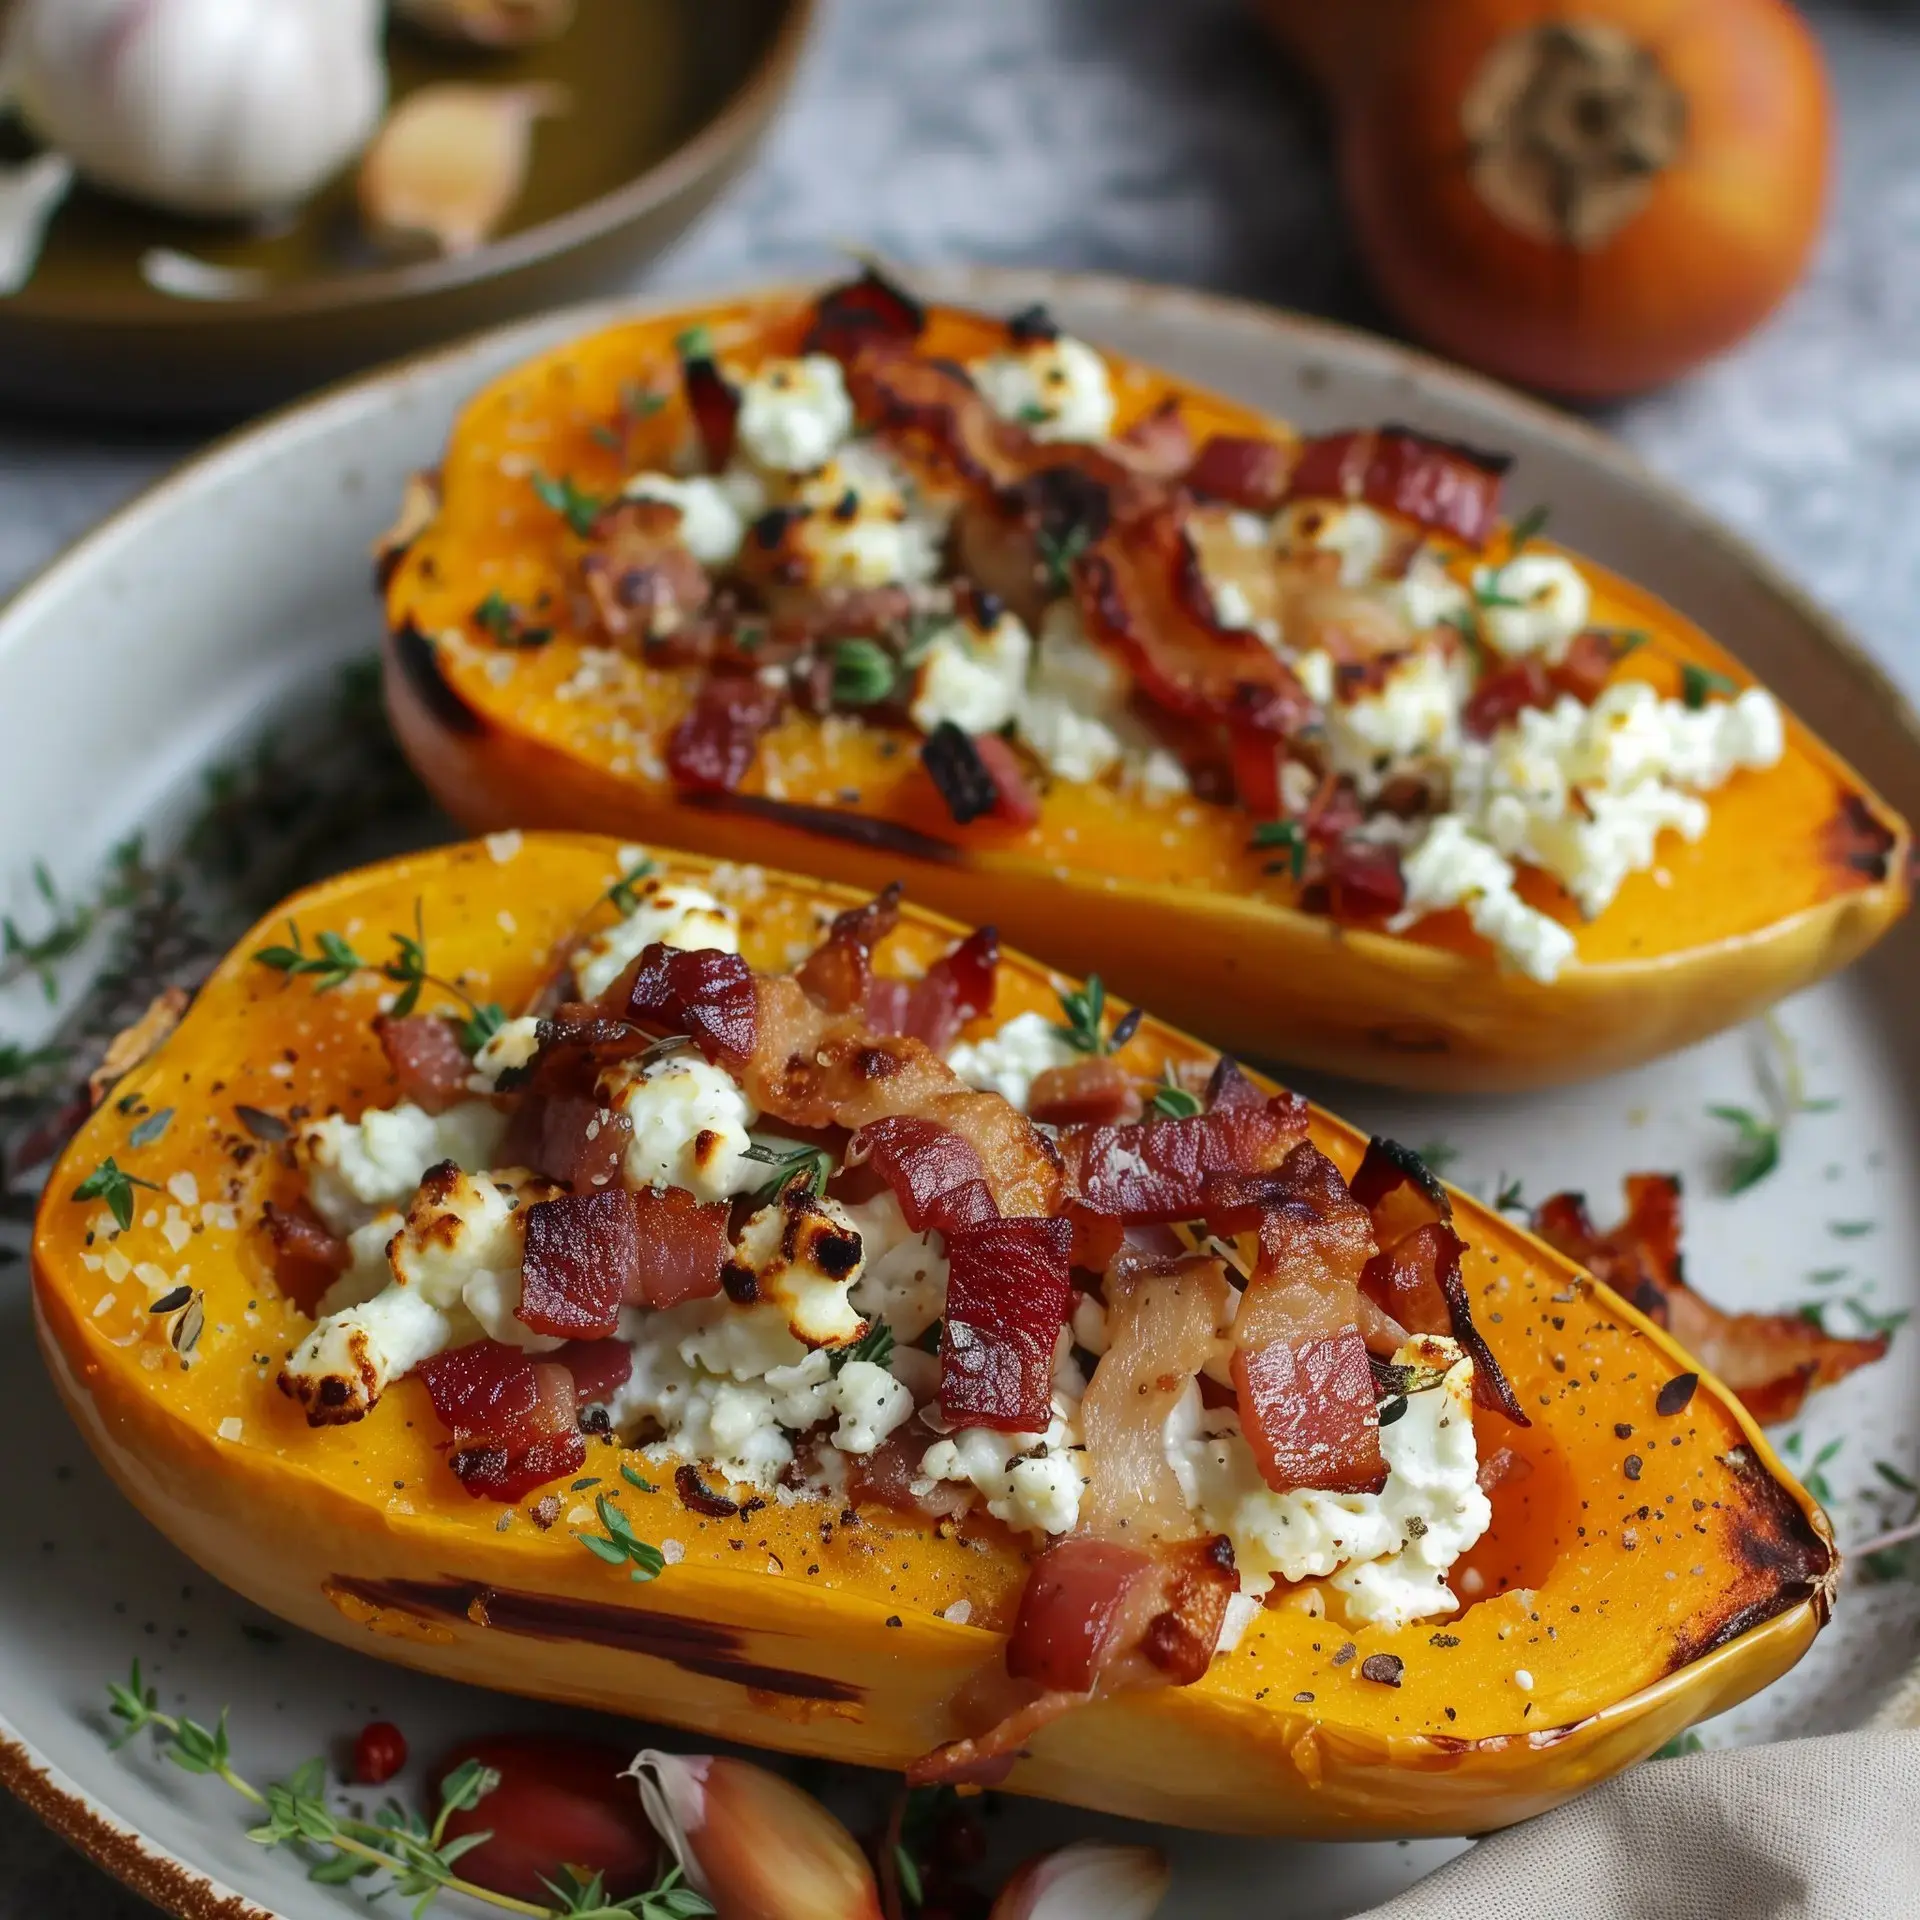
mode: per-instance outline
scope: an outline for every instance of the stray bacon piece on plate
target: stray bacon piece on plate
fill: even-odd
[[[1836,1382],[1886,1354],[1889,1335],[1837,1339],[1798,1315],[1727,1311],[1708,1301],[1685,1282],[1681,1257],[1680,1182],[1676,1176],[1641,1173],[1626,1178],[1627,1211],[1620,1223],[1604,1235],[1595,1227],[1581,1195],[1567,1191],[1550,1197],[1535,1211],[1534,1230],[1663,1327],[1740,1398],[1756,1419],[1773,1424],[1796,1416],[1810,1391]]]

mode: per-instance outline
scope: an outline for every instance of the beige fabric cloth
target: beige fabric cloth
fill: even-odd
[[[1648,1762],[1559,1810],[1493,1836],[1362,1920],[1906,1920],[1920,1914],[1920,1730],[1849,1734]]]

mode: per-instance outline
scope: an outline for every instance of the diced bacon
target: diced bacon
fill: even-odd
[[[868,1455],[846,1454],[839,1456],[846,1474],[848,1499],[855,1505],[875,1504],[896,1512],[922,1514],[937,1518],[959,1514],[970,1504],[970,1490],[956,1482],[925,1480],[920,1467],[926,1453],[940,1438],[916,1413]]]
[[[736,789],[753,765],[762,737],[778,720],[787,697],[784,687],[770,687],[756,678],[715,674],[701,684],[691,710],[674,729],[667,744],[667,767],[679,787],[698,792],[724,792]]]
[[[874,949],[897,927],[902,889],[897,881],[863,906],[843,911],[832,922],[826,940],[800,965],[795,976],[810,998],[829,1012],[843,1013],[866,1006]]]
[[[951,1743],[908,1766],[909,1785],[967,1782],[992,1784],[1004,1776],[1035,1731],[1094,1699],[1133,1690],[1191,1684],[1206,1673],[1239,1582],[1227,1540],[1217,1536],[1147,1551],[1082,1537],[1052,1545],[1033,1565],[1007,1652],[1008,1673],[1038,1691],[1007,1713],[986,1733]]]
[[[978,1152],[967,1140],[930,1120],[906,1114],[881,1116],[853,1133],[845,1156],[850,1167],[869,1163],[894,1194],[909,1228],[916,1233],[931,1230],[947,1233],[999,1217]]]
[[[1298,1144],[1267,1184],[1274,1197],[1258,1214],[1258,1261],[1235,1322],[1233,1371],[1244,1432],[1266,1483],[1280,1492],[1301,1486],[1340,1492],[1377,1491],[1385,1481],[1371,1371],[1358,1323],[1358,1281],[1376,1250],[1371,1223],[1331,1161],[1313,1145]]]
[[[573,1342],[556,1355],[572,1376],[575,1406],[579,1409],[608,1401],[631,1377],[632,1351],[625,1343],[617,1340]]]
[[[1558,664],[1550,670],[1555,691],[1568,694],[1586,704],[1591,704],[1608,683],[1615,668],[1628,649],[1621,636],[1613,631],[1589,628],[1577,635]]]
[[[1373,430],[1346,431],[1306,441],[1292,470],[1286,497],[1360,500],[1478,548],[1494,529],[1503,479],[1511,459],[1392,425]]]
[[[1041,816],[1041,803],[1018,754],[1010,742],[998,734],[988,733],[972,736],[973,748],[992,782],[996,797],[989,817],[1005,824],[1024,828],[1037,823]]]
[[[805,343],[805,351],[827,353],[844,361],[852,359],[863,347],[880,342],[912,343],[925,330],[926,316],[922,305],[871,266],[859,278],[830,289],[819,297]]]
[[[682,361],[683,390],[705,453],[707,471],[721,473],[732,460],[741,394],[726,380],[712,357],[700,356]]]
[[[662,501],[636,500],[617,502],[598,518],[579,561],[579,578],[591,616],[608,639],[645,641],[672,635],[705,611],[712,597],[712,581],[682,540],[681,509]]]
[[[509,1504],[557,1479],[578,1473],[587,1458],[584,1438],[577,1430],[537,1440],[520,1449],[481,1444],[461,1448],[450,1457],[450,1466],[466,1492],[472,1496]]]
[[[521,1096],[511,1117],[503,1155],[509,1164],[525,1166],[569,1186],[576,1193],[596,1192],[617,1185],[633,1127],[629,1116],[607,1109],[592,1095],[550,1093],[532,1087]]]
[[[1260,820],[1277,819],[1284,811],[1280,769],[1284,758],[1284,742],[1272,733],[1246,728],[1230,729],[1227,744],[1235,797],[1242,810]]]
[[[1166,1453],[1165,1424],[1174,1404],[1222,1346],[1221,1331],[1229,1319],[1229,1288],[1219,1260],[1180,1252],[1177,1241],[1172,1255],[1122,1249],[1105,1276],[1108,1344],[1081,1403],[1080,1420],[1089,1480],[1081,1515],[1083,1526],[1099,1537],[1143,1543],[1155,1537],[1178,1539],[1192,1532],[1192,1518]]]
[[[1202,499],[1219,500],[1254,513],[1273,514],[1283,504],[1298,450],[1268,439],[1234,435],[1213,435],[1203,444],[1184,478],[1189,489]]]
[[[453,1021],[436,1016],[412,1015],[398,1018],[382,1015],[374,1021],[375,1032],[397,1081],[401,1096],[431,1113],[441,1113],[471,1096],[467,1083],[472,1071],[471,1061]]]
[[[264,1210],[264,1223],[272,1245],[274,1279],[282,1295],[309,1312],[334,1279],[349,1267],[351,1256],[347,1244],[323,1225],[303,1201],[288,1211],[269,1203]]]
[[[1885,1333],[1863,1338],[1835,1338],[1797,1315],[1728,1311],[1712,1303],[1685,1282],[1680,1255],[1680,1182],[1673,1176],[1637,1173],[1626,1178],[1627,1215],[1606,1235],[1597,1231],[1579,1194],[1556,1194],[1535,1211],[1533,1229],[1658,1323],[1735,1393],[1756,1419],[1770,1424],[1792,1418],[1801,1410],[1807,1395],[1884,1356],[1890,1341]]]
[[[1171,480],[1188,471],[1194,458],[1193,438],[1177,396],[1170,396],[1123,431],[1112,444],[1112,451],[1139,473]]]
[[[631,1195],[635,1216],[635,1259],[623,1304],[666,1309],[692,1299],[713,1297],[722,1290],[722,1271],[730,1256],[727,1207],[725,1203],[701,1204],[686,1189],[644,1189]]]
[[[1390,1139],[1376,1135],[1370,1139],[1362,1161],[1350,1184],[1354,1199],[1369,1211],[1380,1246],[1391,1246],[1405,1234],[1430,1223],[1449,1224],[1453,1216],[1451,1200],[1444,1186],[1417,1153]]]
[[[1056,1127],[1117,1124],[1138,1121],[1144,1106],[1135,1080],[1109,1056],[1095,1056],[1066,1065],[1044,1069],[1034,1080],[1027,1105],[1031,1119]]]
[[[1208,1079],[1204,1096],[1206,1111],[1215,1112],[1228,1108],[1265,1107],[1269,1097],[1244,1073],[1234,1059],[1223,1054],[1215,1064]]]
[[[1484,740],[1514,723],[1522,711],[1551,705],[1552,690],[1546,669],[1538,659],[1531,657],[1498,667],[1480,677],[1462,708],[1462,727],[1472,738]]]
[[[753,1055],[759,1035],[757,981],[740,957],[713,949],[680,949],[656,943],[645,948],[634,968],[628,989],[628,1018],[655,1031],[687,1034],[707,1058],[730,1066]]]
[[[1291,734],[1313,719],[1317,710],[1291,668],[1253,634],[1218,624],[1177,504],[1166,504],[1137,515],[1098,541],[1073,568],[1077,599],[1090,636],[1120,654],[1152,701],[1181,718],[1277,736]]]
[[[963,481],[986,493],[1016,484],[1034,469],[1038,456],[1030,434],[995,414],[959,366],[915,354],[909,347],[877,338],[863,341],[847,362],[847,384],[859,420],[942,479]]]
[[[1168,1223],[1199,1218],[1209,1173],[1252,1173],[1278,1166],[1303,1138],[1307,1129],[1307,1104],[1296,1095],[1282,1092],[1256,1105],[1236,1102],[1187,1119],[1151,1118],[1128,1125],[1071,1128],[1057,1139],[1075,1234],[1074,1264],[1101,1271],[1119,1245],[1126,1224]]]
[[[868,984],[865,1002],[866,1025],[876,1035],[904,1035],[920,1039],[935,1053],[945,1054],[968,1021],[990,1011],[995,997],[999,948],[996,931],[990,927],[977,930],[934,964],[920,980],[912,982],[875,976]]]
[[[621,1188],[539,1202],[527,1210],[522,1269],[522,1298],[516,1316],[534,1332],[551,1337],[598,1340],[612,1335],[638,1261],[637,1226],[633,1196]]]
[[[1350,838],[1339,841],[1316,856],[1317,876],[1310,894],[1324,893],[1327,911],[1342,922],[1371,921],[1390,916],[1405,906],[1406,887],[1397,852],[1393,848]]]
[[[985,1427],[1008,1432],[1044,1432],[1050,1419],[1054,1350],[1072,1299],[1067,1265],[1071,1233],[1065,1220],[1022,1217],[985,1222],[956,1229],[947,1236],[949,1278],[941,1350],[940,1406],[944,1419],[954,1427]]]

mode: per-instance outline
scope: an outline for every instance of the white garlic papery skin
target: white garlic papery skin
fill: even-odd
[[[387,87],[380,0],[16,0],[7,21],[4,60],[15,103],[33,133],[98,185],[177,213],[235,217],[280,209],[300,202],[342,168],[364,146],[384,108]]]

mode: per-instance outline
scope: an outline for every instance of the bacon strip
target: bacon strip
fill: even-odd
[[[593,617],[609,639],[646,641],[670,636],[707,608],[712,596],[712,580],[684,543],[682,512],[671,503],[644,499],[617,502],[599,515],[579,562],[579,580]]]
[[[1511,459],[1393,425],[1377,429],[1347,431],[1305,441],[1290,477],[1286,498],[1329,498],[1359,500],[1475,546],[1482,546],[1496,523],[1501,485]]]
[[[1296,449],[1268,439],[1233,435],[1212,435],[1201,447],[1184,478],[1189,489],[1201,498],[1225,501],[1235,507],[1262,514],[1274,514],[1285,501],[1289,478],[1297,457]]]
[[[1065,1220],[1015,1217],[954,1228],[947,1236],[949,1275],[941,1347],[940,1405],[943,1417],[952,1427],[983,1427],[1014,1433],[1044,1433],[1051,1417],[1053,1356],[1072,1301],[1067,1262],[1072,1233]]]
[[[272,1245],[274,1279],[282,1294],[309,1312],[334,1279],[346,1270],[352,1257],[346,1242],[331,1232],[303,1201],[288,1211],[268,1203],[264,1210],[264,1223]]]
[[[999,1217],[979,1153],[966,1139],[928,1119],[908,1114],[892,1114],[871,1121],[853,1134],[845,1157],[849,1166],[869,1163],[897,1198],[908,1227],[915,1232],[935,1230],[946,1234]]]
[[[864,905],[841,912],[833,919],[826,940],[801,964],[795,976],[808,996],[827,1011],[841,1013],[865,1007],[873,977],[873,951],[897,927],[902,887],[897,881]]]
[[[684,1189],[614,1189],[538,1202],[528,1210],[522,1269],[522,1300],[516,1316],[535,1333],[558,1338],[599,1341],[615,1333],[621,1305],[664,1307],[719,1294],[729,1250],[725,1205],[702,1206]]]
[[[922,980],[911,982],[876,976],[869,981],[863,1006],[869,1030],[880,1035],[907,1035],[922,1040],[936,1053],[945,1054],[967,1022],[990,1011],[995,1000],[999,951],[996,930],[989,926],[975,931],[929,968]]]
[[[378,1016],[373,1028],[397,1081],[401,1096],[431,1113],[439,1114],[471,1097],[468,1081],[473,1069],[455,1023],[443,1017],[415,1015],[400,1017]]]
[[[1627,1213],[1608,1234],[1597,1231],[1580,1194],[1555,1194],[1535,1211],[1533,1229],[1662,1326],[1736,1394],[1756,1419],[1770,1424],[1794,1418],[1809,1394],[1884,1356],[1890,1343],[1885,1333],[1863,1338],[1834,1338],[1796,1315],[1728,1311],[1709,1301],[1684,1281],[1681,1257],[1680,1182],[1676,1176],[1641,1173],[1627,1176]]]
[[[882,342],[911,343],[925,330],[925,307],[871,266],[859,278],[832,288],[819,297],[805,344],[805,352],[830,354],[844,362],[853,358],[866,346]]]
[[[1035,1077],[1027,1105],[1031,1119],[1057,1127],[1123,1124],[1139,1120],[1144,1106],[1136,1081],[1108,1055],[1090,1057],[1065,1066],[1047,1068]]]
[[[1075,1235],[1074,1263],[1100,1272],[1118,1250],[1124,1226],[1195,1220],[1203,1211],[1207,1176],[1216,1173],[1254,1173],[1278,1166],[1307,1133],[1307,1104],[1297,1095],[1282,1092],[1255,1105],[1237,1099],[1200,1115],[1180,1119],[1152,1118],[1131,1124],[1068,1129],[1057,1140]]]
[[[707,355],[682,360],[683,389],[704,450],[708,472],[722,472],[732,459],[741,395],[724,378],[716,362]]]

